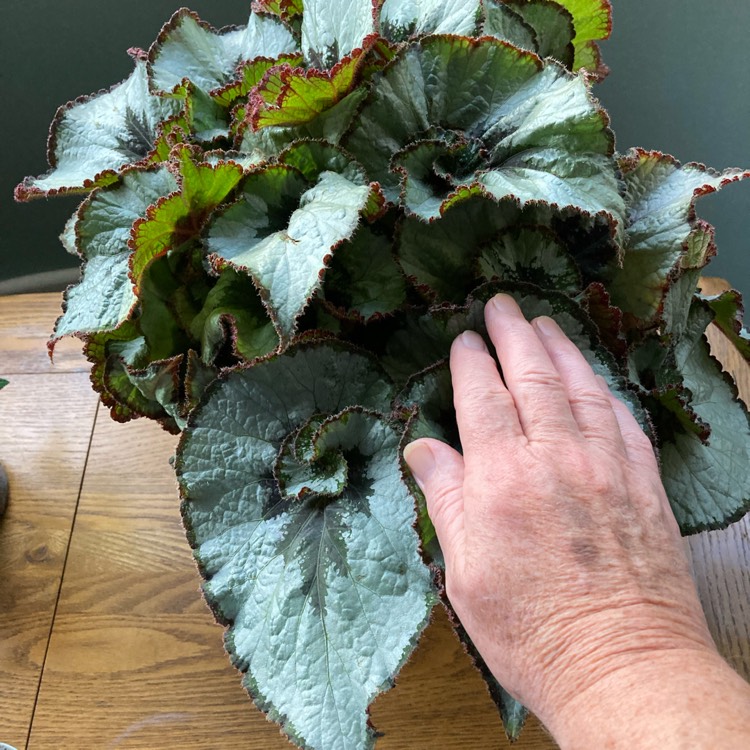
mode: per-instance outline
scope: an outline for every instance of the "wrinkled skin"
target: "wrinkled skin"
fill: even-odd
[[[418,440],[407,447],[405,456],[424,493],[445,556],[447,597],[497,680],[543,719],[563,747],[618,747],[616,712],[608,703],[623,705],[652,681],[664,686],[663,674],[673,675],[686,664],[697,664],[705,685],[705,669],[717,671],[717,681],[738,679],[750,717],[748,687],[718,658],[701,609],[677,525],[666,498],[652,446],[627,407],[617,400],[555,323],[547,317],[527,322],[513,299],[500,294],[487,304],[484,317],[503,372],[502,376],[480,336],[468,331],[457,338],[451,350],[451,369],[463,456],[438,440]],[[590,745],[580,730],[582,708],[589,719],[594,715],[598,705],[613,737],[595,733]],[[657,704],[632,706],[627,709],[630,720]],[[577,724],[574,744],[567,740],[571,724]]]

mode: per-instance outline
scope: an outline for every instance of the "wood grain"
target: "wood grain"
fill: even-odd
[[[0,395],[0,459],[9,476],[10,501],[6,515],[0,522],[0,740],[22,748],[26,742],[57,597],[96,408],[97,400],[84,373],[70,373],[59,376],[39,375],[15,375]],[[6,342],[0,334],[0,349]]]
[[[0,349],[0,376],[8,377],[17,374],[44,373],[58,375],[70,372],[88,372],[90,367],[81,355],[82,343],[76,339],[68,338],[59,341],[55,348],[54,363],[50,360],[46,344],[52,333],[56,319],[62,314],[61,305],[63,295],[46,293],[0,296],[0,324],[2,328],[2,345]]]
[[[697,587],[712,635],[720,651],[731,665],[746,679],[750,679],[750,514],[724,530],[695,535],[688,540]],[[707,334],[713,355],[722,363],[735,380],[740,396],[746,404],[750,404],[750,367],[739,358],[732,345],[718,327],[710,325]],[[702,278],[701,291],[708,295],[717,294],[729,288],[727,281],[714,278]]]
[[[123,748],[127,750],[220,747],[226,750],[275,750],[292,746],[248,699],[221,648],[222,632],[198,595],[199,579],[181,528],[174,476],[168,462],[176,440],[145,420],[118,426],[102,410],[96,422],[27,750]],[[510,747],[483,683],[455,638],[442,611],[438,611],[410,663],[403,670],[394,689],[376,699],[372,712],[373,723],[380,733],[379,750],[495,750]],[[696,576],[711,627],[722,649],[742,670],[750,665],[747,634],[750,621],[750,563],[747,552],[747,526],[738,524],[726,531],[700,535],[691,541]],[[44,627],[35,628],[37,608],[12,618],[15,636],[0,645],[0,671],[9,651],[26,655],[12,663],[35,665],[37,678],[46,645]],[[27,704],[37,685],[26,689],[26,672],[19,666],[0,674],[0,741],[25,744],[5,731],[5,709]],[[31,471],[21,479],[30,494],[53,506],[62,492],[58,476],[42,477]],[[556,745],[532,718],[516,750],[552,750]],[[67,378],[77,378],[76,388],[93,400],[84,373],[65,375],[34,368],[36,381],[55,388]],[[81,428],[71,425],[37,450],[50,457]],[[62,412],[77,409],[74,395],[62,390],[53,403]],[[37,517],[47,536],[54,536],[55,509]],[[16,347],[31,352],[39,345],[17,333]],[[40,315],[48,314],[50,296],[34,302]],[[723,334],[714,330],[711,344],[721,348]],[[37,342],[43,342],[48,332],[39,324]],[[30,357],[18,366],[42,367]],[[5,529],[1,529],[0,560],[5,548]],[[7,442],[14,435],[3,419]],[[747,370],[736,369],[740,380]]]
[[[69,745],[81,750],[104,748],[152,749],[167,735],[171,746],[202,748],[219,742],[228,750],[269,750],[291,746],[252,704],[241,688],[239,674],[230,666],[221,646],[222,628],[217,625],[198,594],[199,579],[181,528],[173,471],[167,462],[176,440],[143,421],[122,426],[105,419],[97,422],[36,713],[29,750],[47,750]],[[446,617],[439,612],[411,663],[405,669],[395,690],[379,698],[372,714],[377,728],[385,734],[379,745],[386,750],[440,746],[449,750],[505,747],[500,721],[482,682],[450,630]],[[556,746],[532,723],[517,747],[521,750],[545,750]],[[451,716],[435,723],[435,707],[451,694]],[[115,476],[111,470],[114,455],[123,457]]]

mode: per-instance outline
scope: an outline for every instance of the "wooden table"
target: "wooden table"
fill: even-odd
[[[12,382],[0,394],[0,458],[11,479],[11,504],[0,526],[0,740],[22,750],[182,749],[269,750],[291,747],[248,699],[222,648],[222,632],[199,596],[199,579],[181,528],[175,480],[169,462],[176,440],[145,419],[120,426],[112,421],[89,386],[88,369],[76,341],[63,341],[51,365],[44,346],[59,310],[59,295],[27,295],[0,298],[0,373]],[[496,712],[481,681],[439,612],[393,690],[377,699],[371,714],[382,736],[377,750],[492,750],[508,747]],[[711,627],[724,655],[750,679],[750,524],[746,519],[725,531],[702,534],[690,540],[696,577]],[[549,750],[556,746],[535,720],[530,720],[516,750]],[[749,369],[734,365],[746,401],[750,393]],[[731,365],[719,331],[710,334],[721,359]]]

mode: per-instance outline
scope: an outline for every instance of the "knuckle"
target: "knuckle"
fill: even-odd
[[[569,399],[572,406],[582,408],[591,411],[595,411],[607,414],[612,412],[611,403],[608,396],[601,391],[583,386],[571,388]]]
[[[456,400],[462,407],[479,411],[480,413],[485,411],[489,403],[495,404],[501,407],[513,405],[513,400],[508,391],[498,383],[491,383],[487,384],[477,383],[470,383],[460,390],[456,392]]]
[[[519,369],[519,380],[526,386],[542,388],[546,390],[565,391],[562,379],[557,371],[531,365]]]

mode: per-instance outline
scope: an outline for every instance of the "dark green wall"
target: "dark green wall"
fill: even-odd
[[[750,2],[746,0],[614,0],[614,28],[612,38],[603,45],[604,57],[612,73],[596,90],[604,106],[608,109],[620,152],[634,146],[665,151],[684,161],[699,161],[715,168],[750,167]],[[727,278],[750,300],[750,179],[698,200],[697,214],[715,226],[719,253],[706,272]]]
[[[57,235],[78,201],[70,197],[15,206],[10,195],[13,187],[24,175],[46,172],[45,145],[47,128],[57,106],[77,96],[109,86],[129,75],[132,63],[124,51],[131,46],[148,46],[180,0],[121,1],[117,0],[0,0],[0,99],[3,103],[2,120],[3,167],[0,171],[0,279],[76,264],[58,244]],[[596,91],[611,114],[621,152],[634,145],[666,151],[685,161],[701,161],[715,167],[750,166],[750,2],[745,0],[614,0],[615,24],[613,38],[604,45],[604,55],[613,73]],[[750,298],[750,181],[700,200],[698,214],[715,224],[720,253],[708,272],[727,277]],[[184,0],[214,26],[244,22],[249,0]]]

